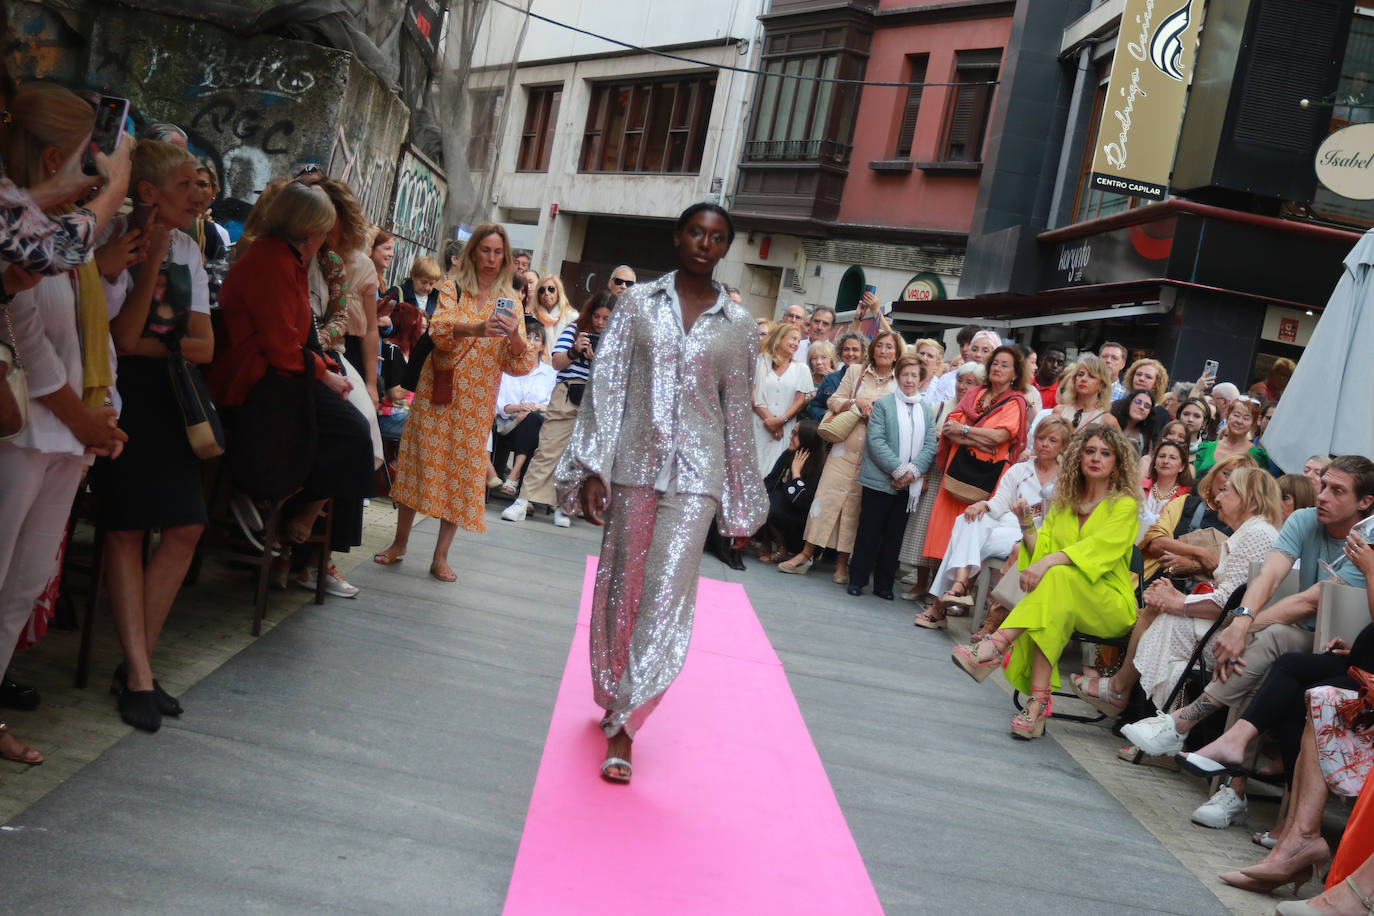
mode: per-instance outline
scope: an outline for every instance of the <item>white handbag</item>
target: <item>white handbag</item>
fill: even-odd
[[[22,360],[19,355],[9,308],[6,304],[4,311],[8,342],[0,339],[0,365],[5,366],[4,389],[0,391],[0,440],[9,440],[18,436],[29,424],[29,401],[27,377]],[[8,410],[2,400],[13,398],[14,407]],[[17,426],[13,421],[17,416]]]

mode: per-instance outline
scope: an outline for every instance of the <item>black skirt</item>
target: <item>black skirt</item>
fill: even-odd
[[[171,383],[166,359],[138,356],[119,357],[117,387],[123,403],[119,426],[129,437],[118,459],[98,458],[92,472],[98,498],[100,522],[107,530],[144,530],[185,525],[204,525],[206,518],[200,461],[191,450]]]

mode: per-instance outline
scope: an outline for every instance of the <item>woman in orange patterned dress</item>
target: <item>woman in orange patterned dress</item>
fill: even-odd
[[[403,435],[391,497],[398,507],[396,532],[392,544],[373,558],[380,565],[392,565],[403,560],[416,511],[442,521],[429,574],[450,583],[458,578],[446,560],[456,529],[484,532],[485,499],[484,486],[485,447],[502,372],[517,376],[529,373],[537,362],[535,351],[527,349],[518,306],[513,316],[495,311],[497,297],[514,298],[509,240],[503,227],[489,223],[478,226],[464,248],[455,278],[444,283],[428,331],[435,347],[422,370]]]

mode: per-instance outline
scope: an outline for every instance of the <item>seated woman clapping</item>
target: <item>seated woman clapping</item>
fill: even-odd
[[[1112,678],[1072,676],[1072,689],[1084,700],[1109,715],[1117,715],[1125,708],[1129,691],[1137,679],[1158,708],[1163,709],[1171,689],[1181,675],[1199,640],[1222,612],[1233,592],[1250,578],[1251,563],[1263,560],[1277,539],[1281,518],[1279,486],[1269,474],[1255,468],[1238,468],[1213,496],[1220,518],[1233,532],[1220,551],[1220,558],[1209,586],[1187,595],[1166,578],[1158,578],[1145,592],[1145,607],[1138,617],[1123,664]],[[1209,650],[1204,656],[1210,669],[1212,661]]]
[[[780,562],[801,550],[807,516],[813,500],[825,459],[825,443],[818,434],[819,422],[803,416],[793,428],[787,450],[781,454],[764,481],[771,503],[768,519],[760,534],[759,560],[765,563]]]
[[[996,633],[974,646],[956,646],[951,654],[955,665],[980,682],[1003,664],[1004,653],[1011,652],[1005,675],[1014,687],[1031,695],[1028,704],[1011,721],[1012,737],[1023,739],[1041,738],[1050,710],[1051,689],[1058,685],[1057,662],[1074,631],[1105,637],[1118,637],[1129,631],[1136,619],[1136,600],[1129,567],[1135,536],[1139,497],[1138,459],[1133,446],[1118,430],[1095,424],[1075,435],[1064,457],[1051,506],[1040,529],[1023,521],[1020,586],[1025,593]]]
[[[1043,508],[1051,494],[1060,469],[1059,457],[1072,435],[1072,429],[1066,420],[1054,415],[1037,425],[1033,449],[1033,459],[1016,464],[1007,470],[990,498],[974,503],[955,521],[949,544],[932,586],[934,592],[942,595],[937,605],[916,616],[915,626],[931,629],[944,628],[946,624],[945,608],[973,606],[969,583],[985,559],[1008,557],[1021,540],[1019,517],[1012,507],[1020,500],[1037,523],[1043,518]]]

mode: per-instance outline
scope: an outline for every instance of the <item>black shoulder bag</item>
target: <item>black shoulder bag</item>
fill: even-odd
[[[999,461],[979,459],[968,445],[959,445],[952,457],[942,480],[943,488],[961,502],[971,503],[987,499],[995,489],[1001,475],[1009,463],[1007,459]],[[1013,397],[1009,394],[975,419],[969,426],[976,427],[988,416]]]

